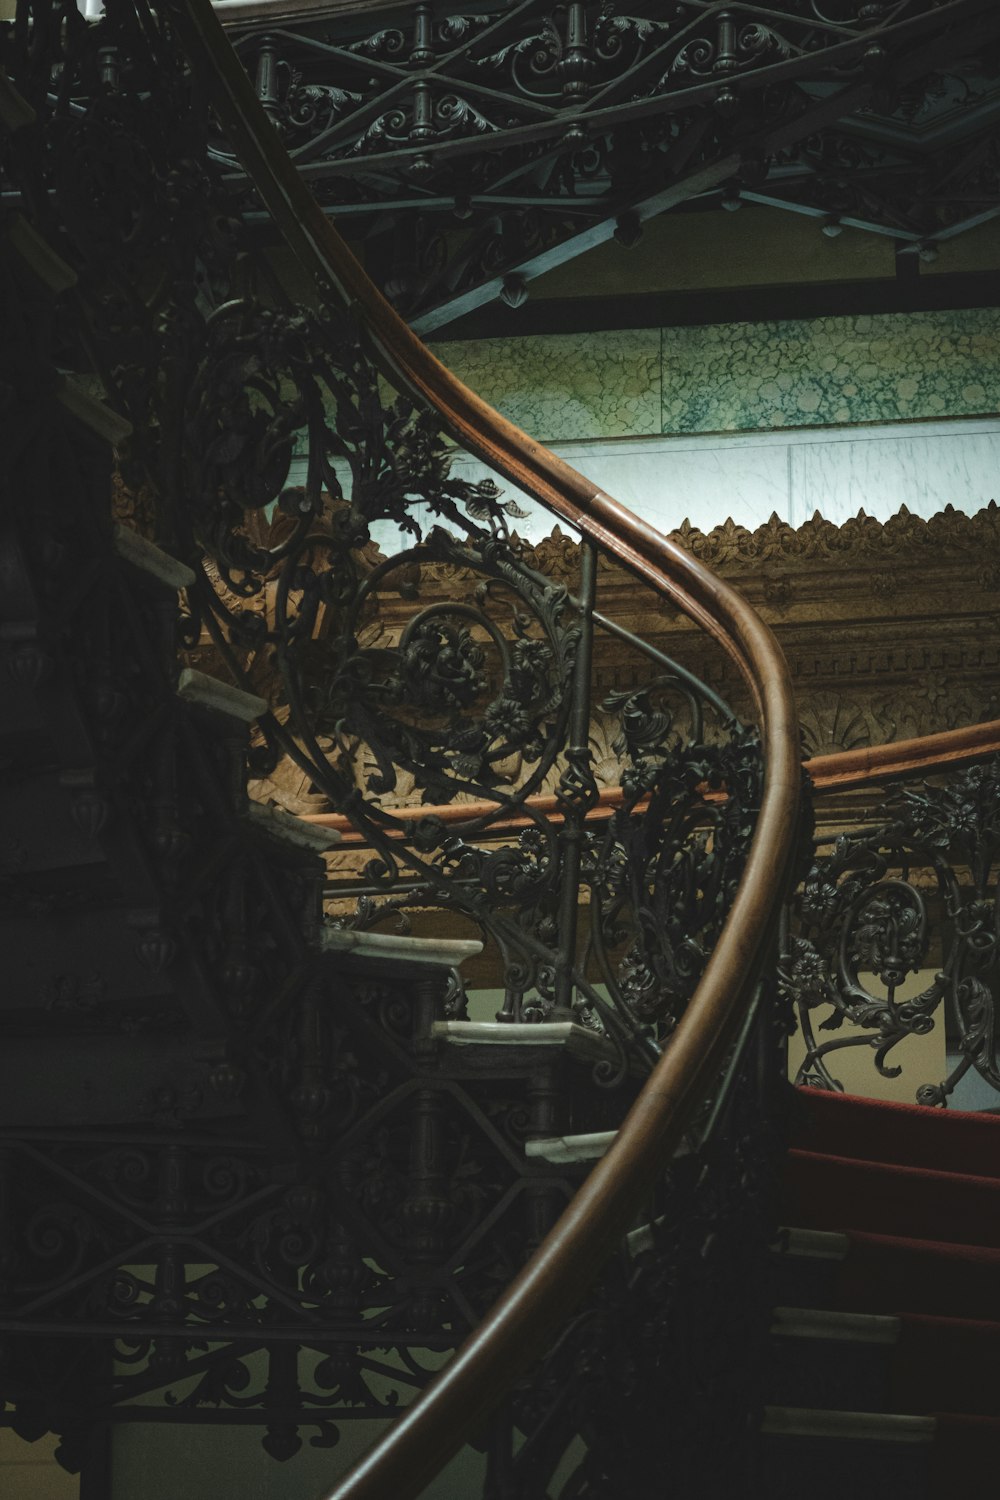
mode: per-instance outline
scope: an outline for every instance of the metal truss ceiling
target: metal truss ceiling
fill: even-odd
[[[689,205],[734,207],[747,200],[814,216],[834,235],[845,224],[892,237],[905,249],[931,258],[940,242],[1000,214],[1000,8],[994,0],[782,0],[769,4],[647,0],[621,15],[613,3],[494,2],[483,14],[449,15],[426,3],[408,7],[398,24],[374,32],[365,16],[236,30],[234,40],[272,120],[326,209],[364,243],[369,265],[418,329],[427,333],[496,298],[523,301],[527,282],[611,237],[632,244],[651,217]]]

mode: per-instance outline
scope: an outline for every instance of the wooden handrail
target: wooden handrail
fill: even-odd
[[[927,774],[970,762],[1000,752],[1000,719],[905,740],[817,757],[804,763],[817,791],[834,791],[863,786],[897,776]]]
[[[877,746],[811,757],[802,763],[816,794],[848,790],[878,783],[894,777],[932,773],[1000,753],[1000,719]],[[496,811],[496,803],[478,801],[437,805],[405,805],[391,810],[403,825],[429,816],[447,825],[475,821]],[[354,828],[348,816],[336,813],[300,814],[301,820],[340,832],[344,846],[365,845],[365,836]],[[622,787],[601,788],[597,804],[586,813],[587,822],[606,821],[624,802]],[[553,794],[529,796],[524,805],[534,813],[559,821],[563,816],[561,800]],[[532,825],[535,819],[526,815],[492,819],[487,832],[495,836]],[[708,800],[720,799],[726,794],[705,789],[701,794]],[[649,802],[648,796],[636,803],[635,812],[642,812]],[[388,837],[404,837],[405,828],[387,831]]]
[[[436,410],[443,424],[460,444],[577,529],[670,599],[721,643],[743,674],[756,704],[766,758],[759,820],[730,914],[691,1003],[605,1158],[599,1162],[550,1235],[462,1348],[366,1458],[327,1495],[330,1500],[404,1500],[419,1493],[529,1364],[578,1302],[674,1150],[692,1110],[699,1104],[748,1002],[782,898],[796,835],[800,764],[796,712],[785,660],[770,630],[741,597],[676,544],[639,519],[488,406],[441,365],[383,299],[299,179],[264,113],[207,0],[183,0],[177,18],[188,55],[247,173],[322,297],[355,308],[390,376]]]

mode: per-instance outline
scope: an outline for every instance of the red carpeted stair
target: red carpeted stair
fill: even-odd
[[[831,1302],[836,1309],[899,1317],[899,1337],[892,1351],[888,1411],[936,1417],[937,1427],[930,1458],[930,1494],[945,1494],[960,1484],[995,1481],[1000,1453],[1000,1117],[884,1103],[813,1090],[799,1090],[785,1182],[784,1223],[805,1229],[835,1231],[847,1237],[846,1255],[836,1268]]]

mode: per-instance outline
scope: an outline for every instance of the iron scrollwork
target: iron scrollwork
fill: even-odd
[[[492,932],[504,957],[508,993],[540,995],[537,1016],[566,1001],[568,911],[558,912],[569,848],[596,896],[595,950],[612,948],[627,898],[643,906],[629,960],[634,976],[624,988],[602,958],[600,979],[615,991],[619,1017],[578,967],[585,1014],[623,1037],[639,1033],[624,995],[667,929],[670,958],[651,960],[655,982],[689,994],[705,946],[676,929],[685,907],[718,913],[748,835],[750,742],[734,730],[735,756],[701,743],[704,714],[698,685],[681,684],[690,712],[683,735],[660,709],[640,731],[644,708],[636,696],[609,705],[627,714],[623,740],[636,762],[610,835],[599,850],[585,820],[595,791],[588,763],[589,686],[574,665],[592,634],[593,586],[574,595],[528,568],[507,525],[521,513],[489,480],[474,485],[449,473],[449,451],[430,414],[384,392],[361,330],[338,308],[293,304],[265,257],[251,257],[239,190],[225,184],[207,120],[186,82],[167,5],[155,13],[116,7],[95,27],[71,17],[59,34],[60,88],[51,93],[35,52],[20,63],[15,29],[10,64],[40,113],[34,148],[11,161],[54,244],[79,271],[79,347],[65,352],[94,371],[109,400],[133,427],[119,455],[126,488],[155,499],[154,538],[196,572],[181,639],[190,649],[206,641],[238,682],[270,700],[251,768],[260,775],[286,754],[360,831],[372,851],[365,877],[397,907],[439,902]],[[115,200],[130,219],[109,236],[100,195],[42,193],[72,141],[92,165],[107,160],[122,179]],[[671,849],[643,850],[654,895],[640,895],[630,817],[648,795],[644,840],[670,811]],[[413,618],[394,636],[379,630],[380,602],[389,591],[415,599]],[[432,564],[451,570],[453,597],[420,608],[420,571]],[[412,545],[386,558],[370,546],[373,529],[387,524],[412,537]],[[429,808],[415,824],[399,817],[391,802],[402,780]],[[562,806],[561,828],[534,810],[534,793],[552,789]],[[185,121],[174,158],[162,123],[177,116]],[[467,818],[444,819],[433,808],[477,804]],[[23,13],[38,29],[52,12],[40,2]],[[678,808],[693,797],[702,831]],[[527,831],[510,840],[502,828],[526,818]],[[718,806],[698,789],[729,787]],[[731,727],[713,704],[720,742]],[[628,894],[616,872],[632,862]],[[404,873],[412,889],[393,901]]]
[[[829,852],[820,849],[793,907],[780,966],[783,988],[794,1007],[807,1047],[797,1081],[824,1088],[840,1088],[835,1073],[835,1054],[846,1047],[871,1048],[877,1071],[886,1078],[900,1077],[906,1039],[947,1024],[957,1056],[944,1079],[914,1087],[918,1103],[944,1106],[958,1084],[971,1070],[1000,1092],[995,1013],[1000,935],[996,889],[997,863],[1000,852],[1000,768],[995,761],[969,767],[937,782],[897,789],[870,827],[838,836]]]
[[[142,981],[63,973],[49,986],[45,1019],[118,1044],[115,1098],[99,1129],[4,1131],[0,1322],[11,1375],[2,1390],[25,1434],[63,1430],[68,1464],[81,1460],[72,1429],[110,1420],[149,1395],[179,1421],[210,1407],[261,1422],[272,1457],[290,1458],[305,1425],[329,1446],[342,1419],[391,1415],[493,1302],[569,1186],[523,1159],[526,1108],[508,1079],[456,1080],[412,1027],[412,996],[391,984],[333,983],[318,954],[316,864],[261,846],[247,826],[245,793],[287,757],[351,825],[364,851],[350,897],[328,916],[364,928],[436,906],[494,942],[508,1021],[570,1017],[611,1039],[598,1079],[621,1092],[585,1090],[590,1123],[611,1124],[635,1068],[649,1066],[687,1004],[739,874],[759,792],[760,756],[752,735],[674,662],[644,658],[645,686],[607,700],[631,766],[618,809],[603,825],[591,737],[591,660],[600,569],[596,548],[579,546],[579,584],[554,583],[529,566],[509,526],[521,513],[491,482],[469,483],[451,473],[451,450],[430,414],[386,389],[363,332],[343,309],[290,297],[272,260],[256,252],[245,186],[226,181],[229,163],[186,66],[171,6],[115,3],[93,24],[68,3],[29,0],[1,34],[3,67],[34,120],[3,143],[3,168],[36,230],[72,274],[52,335],[53,364],[86,382],[117,422],[117,520],[194,574],[179,619],[172,587],[135,606],[142,579],[109,591],[74,641],[102,778],[72,770],[64,785],[77,828],[95,839],[114,812],[133,863],[154,892],[126,936]],[[236,733],[185,719],[176,694],[180,650],[266,700],[248,765]],[[77,552],[94,593],[108,560],[112,494],[85,538],[68,491],[37,555],[72,603],[85,597],[69,565]],[[575,1108],[565,1079],[543,1080],[536,1059],[529,1070],[534,1110],[558,1123]],[[174,1084],[137,1089],[128,1068],[160,1044],[180,1057]],[[299,92],[295,117],[322,109],[335,125],[335,101]],[[568,51],[553,66],[571,83],[580,59]],[[390,527],[404,539],[386,555],[376,543]],[[41,647],[22,670],[49,671]],[[410,608],[402,625],[387,600]]]
[[[358,26],[299,24],[234,28],[235,45],[273,123],[331,212],[368,243],[368,260],[395,304],[430,330],[497,296],[518,307],[545,251],[578,254],[597,226],[627,247],[638,239],[649,210],[664,191],[738,209],[742,199],[813,213],[834,234],[843,217],[877,232],[894,231],[914,248],[933,254],[934,234],[969,229],[996,194],[996,151],[988,123],[974,151],[942,150],[932,170],[886,138],[882,126],[907,133],[915,115],[944,90],[953,98],[970,66],[960,30],[942,19],[934,63],[952,76],[928,72],[906,84],[894,79],[894,61],[933,20],[937,0],[899,0],[890,8],[847,0],[784,0],[764,6],[637,4],[626,13],[600,0],[521,0],[474,14],[439,15],[430,4],[414,4],[404,23],[358,36]],[[837,134],[828,109],[839,91],[850,126]],[[390,193],[394,231],[387,235],[381,213]],[[882,118],[865,140],[867,110]],[[991,90],[988,62],[974,85]]]

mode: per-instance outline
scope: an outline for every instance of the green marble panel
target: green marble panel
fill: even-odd
[[[669,434],[880,422],[996,413],[1000,408],[1000,315],[991,308],[953,311],[821,318],[812,320],[663,329],[662,430]]]
[[[435,347],[435,353],[478,394],[538,440],[551,442],[570,439],[659,434],[661,427],[660,362],[661,337],[659,329],[446,342]]]

